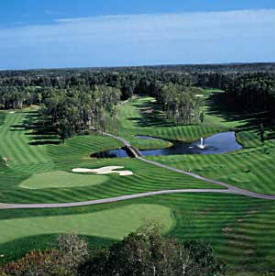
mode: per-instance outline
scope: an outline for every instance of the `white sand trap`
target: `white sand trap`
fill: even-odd
[[[8,157],[2,157],[2,158],[6,165],[7,165],[9,160]]]
[[[13,114],[15,113],[15,111],[11,111],[8,113]]]
[[[116,171],[115,170],[121,169],[125,168],[121,166],[106,166],[108,167],[104,167],[96,169],[78,168],[73,169],[72,172],[79,173],[88,173],[105,174],[109,174],[116,173],[122,176],[133,175],[133,172],[128,170]]]
[[[149,114],[150,114],[154,112],[154,110],[152,109],[148,109],[146,110],[142,113]]]

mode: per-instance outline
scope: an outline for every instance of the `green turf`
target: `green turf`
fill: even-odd
[[[89,154],[101,151],[121,147],[121,143],[116,140],[109,137],[98,135],[84,135],[76,136],[68,140],[63,144],[54,145],[49,143],[37,145],[32,144],[39,138],[39,141],[47,139],[43,135],[39,136],[35,134],[33,129],[25,130],[25,123],[27,120],[36,121],[36,112],[18,112],[13,114],[7,113],[4,124],[0,125],[0,156],[8,160],[7,164],[1,158],[0,167],[0,202],[15,203],[42,203],[67,202],[84,201],[122,195],[167,189],[190,188],[221,188],[219,186],[208,184],[198,180],[146,164],[138,160],[128,158],[120,159],[91,159]],[[134,175],[126,177],[115,175],[106,175],[100,185],[91,185],[90,179],[99,179],[92,176],[87,176],[80,174],[73,175],[69,182],[64,175],[69,176],[73,168],[83,167],[84,168],[96,168],[109,165],[118,166],[123,166],[127,170],[133,171]],[[41,189],[30,189],[26,192],[25,187],[33,188],[41,184]],[[48,142],[55,141],[55,137],[47,136]],[[60,171],[63,171],[64,176],[60,180]],[[41,175],[46,174],[45,180],[41,180]],[[59,188],[55,187],[58,182]],[[90,185],[88,190],[86,185]]]
[[[85,175],[75,174],[62,171],[55,171],[46,173],[36,174],[31,177],[20,183],[20,187],[28,189],[38,189],[55,188],[72,187],[91,186],[101,184],[108,180],[108,177],[104,175],[91,175],[93,174]]]
[[[70,208],[35,210],[12,210],[0,211],[0,221],[10,226],[0,227],[0,236],[7,241],[14,240],[0,245],[0,251],[6,256],[3,261],[21,256],[29,245],[24,245],[22,238],[22,233],[33,234],[33,248],[44,248],[52,245],[53,238],[51,234],[64,227],[53,223],[62,218],[65,231],[75,231],[92,237],[94,244],[110,245],[109,239],[102,239],[102,235],[118,239],[140,225],[148,218],[158,219],[170,225],[170,229],[167,235],[183,240],[196,239],[203,240],[212,244],[218,257],[227,263],[229,268],[247,271],[265,271],[274,267],[275,263],[274,255],[275,251],[275,205],[273,201],[261,200],[239,196],[208,194],[176,194],[144,198],[128,201],[93,206]],[[44,233],[39,240],[39,233]],[[130,223],[136,227],[129,228]],[[6,229],[10,229],[10,233],[6,233]],[[100,236],[95,240],[94,235]],[[142,206],[149,206],[144,210]],[[30,237],[25,239],[30,242]],[[164,209],[159,209],[162,205]],[[14,251],[9,250],[14,247]],[[15,227],[19,225],[23,227]]]
[[[148,158],[177,168],[188,170],[207,177],[223,181],[239,187],[260,193],[271,194],[275,194],[275,176],[273,172],[275,171],[275,143],[271,142],[267,152],[261,147],[250,148],[228,154],[216,155],[191,155],[185,156],[179,155],[155,157],[150,157]],[[253,140],[247,143],[252,144]]]
[[[164,114],[159,109],[153,98],[149,97],[138,97],[121,106],[120,111],[120,127],[119,134],[129,140],[132,144],[140,149],[150,149],[167,147],[171,145],[169,142],[161,139],[162,138],[170,140],[187,141],[193,141],[202,137],[206,137],[216,133],[232,129],[240,123],[227,122],[218,116],[214,115],[206,115],[204,123],[197,125],[191,125],[187,126],[183,125],[175,125],[175,123],[166,120]],[[135,135],[147,135],[161,138],[158,140],[147,140],[136,138]],[[155,110],[155,112],[150,114],[144,113],[147,110]]]
[[[219,114],[211,111],[209,106],[210,102],[206,100],[205,111],[205,119],[204,124],[188,126],[176,126],[166,121],[158,112],[156,116],[162,118],[157,120],[153,115],[148,116],[142,113],[146,106],[155,107],[154,98],[146,97],[141,98],[136,98],[128,103],[123,105],[121,109],[121,135],[128,138],[135,145],[140,148],[156,148],[164,146],[156,140],[144,140],[135,138],[136,134],[150,135],[172,140],[177,140],[184,141],[195,140],[202,136],[207,136],[213,133],[231,130],[237,130],[237,139],[246,149],[228,154],[212,155],[188,155],[149,157],[148,158],[168,165],[194,172],[207,177],[223,181],[239,187],[248,189],[256,192],[270,194],[275,194],[275,176],[273,173],[275,170],[275,140],[267,140],[264,147],[263,147],[256,129],[250,128],[244,128],[248,120],[227,120]],[[205,92],[207,97],[214,91],[210,90]]]
[[[213,245],[219,257],[235,269],[265,271],[275,266],[275,226],[274,222],[275,208],[274,201],[259,200],[246,197],[217,194],[175,194],[87,207],[35,210],[0,210],[0,236],[11,235],[5,242],[0,243],[0,253],[5,254],[4,262],[18,257],[33,248],[44,248],[52,245],[54,238],[53,233],[75,230],[75,226],[82,225],[76,232],[87,235],[93,244],[108,245],[115,239],[119,238],[136,228],[122,228],[128,219],[126,210],[122,221],[116,214],[122,214],[121,209],[136,206],[128,221],[138,228],[140,221],[147,213],[151,214],[149,210],[139,213],[138,206],[149,205],[166,208],[172,215],[174,223],[168,234],[181,240],[192,239],[200,239],[208,241]],[[0,202],[31,203],[46,203],[83,201],[158,190],[185,188],[222,188],[186,176],[147,164],[137,160],[127,158],[113,159],[90,159],[90,153],[122,147],[119,142],[111,138],[98,135],[82,135],[69,139],[63,144],[53,145],[59,140],[53,135],[37,135],[33,129],[26,130],[25,125],[30,121],[36,121],[37,112],[0,113],[0,157],[5,158],[0,161]],[[165,139],[187,141],[195,140],[202,136],[208,136],[218,132],[238,129],[237,140],[244,145],[245,149],[231,154],[149,157],[157,161],[196,172],[201,175],[225,181],[234,185],[258,192],[275,194],[275,178],[273,174],[275,162],[275,145],[273,140],[267,140],[264,147],[260,142],[256,128],[246,128],[246,120],[230,120],[205,106],[205,122],[199,125],[177,126],[166,120],[150,97],[135,99],[121,106],[120,111],[121,124],[119,133],[140,148],[156,148],[170,146]],[[88,168],[96,168],[109,165],[123,166],[127,170],[133,171],[134,175],[125,177],[114,175],[107,176],[106,181],[96,185],[82,186],[78,185],[84,175],[76,174],[77,182],[65,180],[73,168],[79,167]],[[24,182],[36,186],[39,181],[43,188],[37,189],[27,189],[20,187]],[[136,139],[135,135],[149,135],[164,138],[157,140]],[[53,183],[60,183],[60,172],[65,175],[64,182],[68,187],[52,187]],[[53,181],[40,181],[44,174],[53,176]],[[57,229],[56,221],[63,217],[64,227]],[[157,109],[156,115],[141,112],[152,108]],[[28,225],[32,225],[33,230],[26,236]],[[49,223],[42,224],[48,217]],[[21,229],[18,222],[25,226]],[[207,91],[206,96],[213,92]],[[101,221],[101,217],[107,218]],[[4,228],[2,222],[6,223]]]
[[[5,230],[0,232],[0,244],[2,243],[9,242],[18,238],[28,237],[36,235],[50,234],[67,232],[78,233],[82,235],[88,235],[97,236],[102,238],[121,239],[129,233],[135,231],[147,221],[158,221],[162,226],[164,232],[168,231],[174,224],[169,208],[163,206],[147,204],[136,204],[95,212],[83,214],[77,214],[54,216],[21,218],[7,219],[1,220],[1,229]]]

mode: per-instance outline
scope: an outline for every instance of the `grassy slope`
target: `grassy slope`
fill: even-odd
[[[53,188],[76,187],[89,186],[98,185],[108,181],[108,177],[104,175],[86,174],[77,174],[61,171],[54,171],[56,172],[51,172],[36,174],[31,177],[20,183],[20,187],[28,189],[42,189]]]
[[[39,158],[25,157],[26,163],[9,162],[9,167],[5,167],[5,162],[0,162],[0,201],[31,202],[48,202],[81,200],[106,197],[122,194],[169,188],[174,188],[206,185],[181,175],[146,165],[136,160],[126,159],[111,159],[97,160],[88,158],[89,153],[105,149],[116,148],[120,146],[117,142],[106,137],[94,136],[79,136],[69,140],[65,145],[45,145],[33,150],[46,154]],[[189,239],[201,239],[209,241],[215,248],[219,257],[235,268],[240,266],[244,270],[267,270],[274,267],[275,229],[274,221],[275,205],[273,201],[259,200],[236,196],[209,194],[180,194],[176,195],[167,195],[102,205],[76,208],[37,210],[0,210],[0,220],[13,220],[19,218],[25,218],[31,222],[32,218],[39,217],[70,215],[72,226],[84,221],[79,220],[78,214],[92,215],[96,212],[136,204],[154,204],[169,207],[176,220],[176,226],[167,234],[184,240]],[[135,134],[148,134],[172,139],[191,140],[217,132],[233,128],[242,123],[233,121],[228,122],[214,114],[206,115],[206,121],[202,126],[176,127],[158,122],[153,128],[151,119],[144,125],[140,125],[140,114],[136,108],[141,108],[143,98],[136,102],[124,105],[121,112],[124,112],[121,133],[142,148],[167,146],[167,143],[160,140],[158,144],[134,138]],[[135,172],[134,176],[124,178],[116,176],[108,177],[108,182],[98,185],[80,188],[44,189],[36,191],[18,188],[19,183],[34,174],[55,171],[69,171],[75,167],[98,167],[105,165],[121,165]],[[164,160],[158,157],[158,160],[182,167],[191,164],[193,170],[197,168],[198,172],[205,175],[210,172],[214,177],[218,177],[224,163],[231,166],[225,168],[228,174],[237,174],[236,169],[240,169],[239,162],[243,162],[253,168],[270,156],[259,171],[265,170],[264,166],[269,166],[267,170],[272,171],[272,161],[274,157],[272,151],[273,142],[268,142],[270,154],[260,155],[255,151],[263,151],[259,146],[258,137],[252,132],[240,132],[238,138],[248,148],[242,152],[212,157],[207,156],[209,160],[204,156],[187,156],[188,162],[178,156],[171,156]],[[48,230],[46,236],[41,227],[29,225],[35,228],[33,233],[40,236],[20,239],[20,232],[17,228],[13,228],[14,236],[18,238],[11,242],[0,244],[0,252],[8,255],[2,261],[18,257],[33,248],[44,248],[52,245],[54,238],[54,227]],[[17,129],[15,142],[19,147],[14,147],[11,143],[10,148],[6,148],[6,143],[2,143],[0,149],[0,156],[13,156],[18,155],[21,147],[25,147],[25,154],[29,152],[32,136],[24,135],[24,130]],[[89,238],[94,245],[110,244],[112,240],[111,236],[105,238],[95,237],[92,229],[97,223],[90,223]],[[11,122],[16,114],[6,114],[4,127],[10,129],[0,138],[9,140],[11,128]],[[111,228],[109,221],[105,220],[100,229]],[[0,227],[0,235],[6,232],[6,228]],[[19,124],[24,118],[25,114],[20,114]],[[244,155],[243,159],[237,159],[240,153]],[[271,187],[271,183],[265,177],[267,185]],[[251,182],[251,190],[257,182]],[[0,125],[0,135],[3,133]],[[120,220],[119,216],[113,218]],[[247,168],[244,173],[246,178]],[[239,186],[245,182],[239,182]],[[203,168],[203,173],[199,172]]]
[[[18,238],[28,237],[36,235],[69,232],[77,232],[82,235],[88,235],[97,236],[102,238],[121,239],[130,232],[134,231],[143,225],[146,220],[158,220],[163,226],[163,230],[166,231],[172,227],[174,223],[169,208],[163,206],[147,204],[136,204],[115,208],[109,209],[97,212],[93,212],[82,214],[76,214],[56,216],[46,216],[6,219],[1,220],[1,225],[6,231],[2,232],[0,238],[0,243],[10,242]],[[19,229],[16,227],[20,225]]]
[[[153,105],[153,98],[138,98],[122,107],[121,112],[121,118],[122,124],[121,131],[121,135],[128,138],[135,145],[140,148],[156,148],[164,146],[154,140],[146,140],[138,139],[134,137],[137,134],[149,135],[166,138],[172,140],[195,140],[202,136],[207,136],[214,133],[235,129],[244,129],[236,134],[240,143],[244,145],[245,149],[234,153],[218,155],[188,155],[149,157],[148,158],[154,160],[179,168],[188,170],[215,179],[227,182],[239,187],[248,189],[256,192],[270,194],[275,194],[275,175],[271,172],[275,171],[275,140],[269,140],[265,142],[265,149],[261,144],[259,137],[255,130],[246,130],[245,126],[247,122],[246,120],[227,120],[213,112],[211,112],[206,104],[205,109],[206,114],[204,123],[200,125],[186,126],[171,126],[167,123],[159,126],[160,122],[156,122],[156,126],[150,125],[153,119],[139,112],[146,106]],[[140,127],[143,123],[144,127]]]
[[[275,176],[273,172],[275,171],[275,147],[268,150],[269,154],[265,153],[262,148],[257,148],[255,149],[249,149],[234,153],[215,156],[210,155],[196,156],[198,155],[181,156],[150,157],[150,159],[179,168],[186,169],[204,176],[219,180],[221,180],[239,187],[260,193],[271,194],[275,194]]]
[[[172,144],[162,140],[149,140],[139,139],[134,136],[139,135],[145,135],[154,136],[170,140],[191,141],[198,139],[203,136],[206,137],[216,133],[230,129],[235,125],[231,123],[220,122],[219,119],[213,120],[213,116],[211,119],[206,118],[206,122],[201,125],[192,125],[188,126],[180,125],[176,126],[173,122],[170,122],[165,119],[163,114],[159,109],[153,98],[147,97],[143,97],[141,98],[137,98],[121,106],[120,111],[120,117],[121,125],[119,133],[122,136],[128,139],[132,144],[140,149],[148,149],[166,147]],[[149,109],[153,109],[157,111],[152,114],[147,114],[143,112]]]
[[[0,156],[8,159],[8,166],[2,161],[2,167],[0,167],[0,202],[23,202],[27,203],[56,202],[67,202],[82,201],[143,192],[148,191],[177,188],[218,187],[187,177],[179,175],[173,172],[167,172],[159,168],[147,165],[137,160],[129,159],[92,159],[88,156],[94,152],[121,147],[120,143],[113,139],[108,137],[96,135],[89,135],[77,136],[68,140],[65,144],[53,145],[48,144],[32,145],[31,143],[37,139],[32,130],[25,130],[23,123],[29,113],[22,113],[8,114],[7,112],[4,123],[0,127]],[[92,168],[102,167],[108,165],[120,165],[134,172],[133,176],[122,177],[117,175],[112,175],[104,176],[104,181],[99,185],[93,185],[94,175],[84,176],[76,173],[70,180],[70,183],[63,177],[64,182],[60,188],[60,172],[67,175],[72,169],[77,167]],[[38,177],[47,172],[49,176],[41,182]],[[37,183],[37,188],[44,188],[35,190],[25,189],[21,186],[27,185],[34,189]],[[35,116],[34,112],[31,116]]]
[[[266,270],[275,266],[275,223],[274,219],[275,211],[275,206],[273,202],[237,196],[209,194],[177,194],[159,196],[109,204],[76,208],[33,210],[16,210],[0,211],[0,219],[8,225],[11,233],[5,234],[7,228],[0,227],[0,236],[6,237],[11,236],[18,239],[0,245],[0,252],[7,255],[2,261],[19,256],[29,249],[51,246],[54,239],[54,235],[45,235],[45,233],[55,233],[61,230],[54,222],[64,218],[64,230],[78,232],[89,235],[94,245],[103,244],[108,245],[114,239],[120,238],[140,225],[136,219],[147,219],[159,217],[159,211],[163,215],[164,221],[171,225],[171,219],[167,217],[167,209],[159,209],[159,206],[167,207],[176,222],[167,234],[182,240],[199,239],[210,242],[215,248],[217,256],[234,268],[239,267],[243,270]],[[28,230],[32,233],[37,235],[42,234],[31,239],[20,239]],[[51,228],[46,224],[37,225],[42,218],[51,223]],[[13,226],[16,222],[20,222],[21,230]],[[154,204],[148,209],[144,209],[143,205]],[[94,234],[100,236],[95,239]],[[128,210],[132,210],[129,216]]]

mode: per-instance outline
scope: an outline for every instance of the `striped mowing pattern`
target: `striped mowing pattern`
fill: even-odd
[[[192,239],[201,240],[211,243],[215,250],[216,254],[219,258],[227,263],[229,269],[238,269],[262,272],[269,270],[275,266],[275,223],[274,219],[275,213],[275,207],[274,202],[238,196],[210,194],[174,194],[172,195],[165,195],[94,206],[58,209],[23,210],[18,210],[0,211],[0,219],[15,218],[21,218],[66,215],[70,215],[70,219],[74,224],[76,230],[79,223],[77,214],[83,214],[103,211],[131,205],[142,204],[154,204],[164,206],[170,208],[171,214],[176,222],[172,229],[166,235],[175,237],[183,241]],[[22,244],[22,240],[16,240],[11,243],[3,244],[1,248],[4,253],[10,254],[9,248],[14,247],[13,254],[23,254],[25,249],[18,245]],[[39,239],[37,235],[33,240],[36,241],[32,246],[38,248],[45,247],[53,241],[52,236],[49,236]],[[106,219],[104,227],[110,227],[110,221]],[[106,244],[106,241],[97,238],[99,244]],[[89,226],[93,229],[93,224]]]
[[[88,135],[76,136],[70,139],[63,144],[55,145],[31,145],[32,139],[32,135],[28,135],[30,131],[26,131],[22,125],[28,113],[16,113],[14,114],[7,114],[5,124],[0,126],[1,153],[0,155],[8,157],[8,167],[1,162],[0,169],[0,202],[37,203],[71,202],[82,201],[111,197],[128,194],[131,194],[175,188],[221,188],[221,187],[205,183],[187,176],[183,176],[176,173],[167,171],[153,166],[149,166],[137,160],[129,159],[92,159],[89,157],[91,153],[121,147],[121,143],[109,137],[97,135]],[[28,190],[19,186],[19,184],[35,174],[48,173],[58,171],[70,172],[75,167],[94,168],[103,167],[109,165],[120,165],[134,172],[134,176],[124,177],[113,175],[107,177],[108,180],[99,185],[94,185],[87,183],[81,187],[76,184],[76,187],[64,188],[54,188],[35,190]]]
[[[158,137],[170,140],[187,141],[193,141],[198,139],[201,137],[206,137],[216,133],[231,129],[232,123],[228,126],[218,120],[209,120],[207,115],[204,124],[186,126],[181,124],[177,126],[173,123],[166,120],[161,113],[156,113],[155,117],[144,113],[144,107],[152,102],[154,98],[146,97],[137,98],[121,106],[120,113],[120,118],[121,126],[119,132],[120,136],[124,137],[131,142],[131,144],[140,149],[145,149],[162,148],[170,145],[167,141],[160,140],[150,141],[152,140],[137,139],[135,135],[145,135]]]
[[[49,156],[47,155],[46,148],[42,146],[30,146],[29,143],[31,142],[30,131],[26,131],[24,127],[23,122],[25,115],[24,113],[17,113],[13,114],[6,114],[5,120],[4,124],[0,125],[0,156],[8,158],[11,166],[18,165],[28,165],[35,164],[48,163],[50,160]]]
[[[237,131],[237,139],[246,149],[229,154],[213,155],[183,155],[173,156],[147,157],[150,159],[158,161],[168,165],[194,172],[207,177],[230,183],[236,186],[248,189],[260,193],[275,194],[275,176],[273,172],[275,171],[275,140],[266,140],[263,146],[260,140],[259,132],[256,125],[255,129]],[[205,122],[199,125],[181,126],[176,126],[163,119],[155,120],[148,118],[148,114],[143,113],[144,107],[152,104],[153,99],[149,97],[137,98],[122,106],[120,111],[121,125],[121,135],[129,140],[134,145],[141,149],[146,148],[153,149],[167,146],[163,140],[145,140],[136,138],[135,134],[154,136],[164,138],[170,140],[193,141],[199,138],[211,135],[218,132],[228,131],[234,127],[239,127],[243,130],[245,123],[242,121],[232,121],[228,122],[224,120],[218,115],[210,113],[207,106],[205,108],[206,111]]]
[[[16,127],[13,133],[11,127],[5,132],[2,127],[16,116],[21,115],[19,122],[23,122],[25,114],[7,114],[4,125],[0,126],[0,157],[6,151],[17,157],[21,151],[28,155],[32,151],[43,153],[40,158],[34,156],[26,157],[19,162],[10,160],[8,168],[4,162],[0,162],[0,202],[43,203],[82,201],[157,190],[183,188],[219,188],[214,185],[202,182],[192,178],[143,163],[138,160],[128,159],[89,159],[90,153],[121,147],[119,143],[111,138],[94,135],[86,136],[77,136],[69,140],[63,145],[29,146],[31,135],[23,135],[24,130]],[[137,203],[157,204],[169,207],[176,221],[176,225],[168,234],[181,240],[194,239],[202,239],[211,243],[214,247],[219,258],[225,261],[232,268],[262,272],[275,267],[275,224],[274,220],[275,210],[274,202],[255,199],[246,197],[218,194],[173,194],[139,199],[111,204],[74,208],[39,210],[0,210],[0,226],[1,219],[53,215],[70,214],[73,220],[75,214],[96,212]],[[265,148],[260,144],[257,132],[243,131],[238,134],[238,139],[247,149],[235,153],[220,155],[203,155],[152,157],[158,161],[180,168],[191,170],[205,176],[220,179],[238,186],[264,193],[274,193],[274,177],[272,173],[274,169],[274,142],[270,140],[265,142]],[[173,140],[192,140],[226,130],[235,125],[235,123],[227,124],[210,115],[206,115],[206,122],[199,126],[175,126],[145,121],[141,122],[139,109],[147,100],[142,101],[124,105],[122,110],[125,114],[122,118],[121,134],[140,148],[167,146],[165,141],[147,141],[135,138],[135,134],[140,134],[164,137]],[[30,191],[18,187],[20,183],[32,175],[38,173],[57,171],[63,171],[70,172],[74,167],[94,168],[109,165],[117,165],[133,171],[134,175],[129,177],[109,176],[107,181],[102,184],[93,186],[73,188],[49,189]],[[39,248],[46,248],[53,240],[53,236],[36,236],[31,239],[31,248],[29,239],[16,240],[8,244],[1,244],[1,252],[12,252],[17,257],[34,247]],[[7,143],[2,143],[2,134],[5,140],[15,134],[18,149],[7,149]],[[89,237],[95,244],[109,244],[110,241],[95,237]],[[110,227],[108,220],[105,227]],[[73,222],[78,225],[77,219]]]
[[[30,176],[18,175],[12,171],[7,170],[0,180],[1,192],[0,198],[2,202],[40,203],[69,202],[82,201],[105,198],[122,195],[169,189],[188,188],[221,188],[221,187],[203,182],[177,173],[164,170],[144,163],[140,161],[126,158],[118,160],[111,159],[95,160],[97,159],[87,160],[73,160],[69,160],[56,163],[55,169],[59,171],[66,171],[70,172],[72,168],[76,167],[91,168],[96,168],[104,166],[113,165],[122,166],[134,172],[134,176],[123,177],[116,175],[109,175],[107,181],[99,185],[70,188],[55,188],[36,190],[28,190],[18,187],[18,184]]]
[[[275,177],[274,173],[275,169],[275,143],[273,142],[273,147],[269,147],[267,151],[262,147],[247,149],[228,154],[212,155],[179,155],[155,157],[147,157],[150,159],[175,167],[182,169],[189,170],[198,174],[214,179],[220,180],[242,188],[261,193],[270,194],[275,194]]]

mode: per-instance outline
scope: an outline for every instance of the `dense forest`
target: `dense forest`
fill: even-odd
[[[167,119],[183,124],[199,123],[200,114],[200,95],[203,91],[199,88],[217,88],[225,91],[225,101],[229,105],[244,112],[265,112],[271,121],[274,120],[275,108],[275,64],[269,63],[267,64],[243,64],[221,65],[160,66],[120,68],[67,69],[20,71],[0,71],[0,109],[21,109],[25,106],[36,105],[41,105],[41,117],[47,123],[54,126],[58,134],[64,139],[92,127],[96,129],[104,129],[106,122],[106,117],[113,119],[116,113],[116,107],[120,100],[126,100],[135,95],[147,95],[155,97],[166,115]]]

